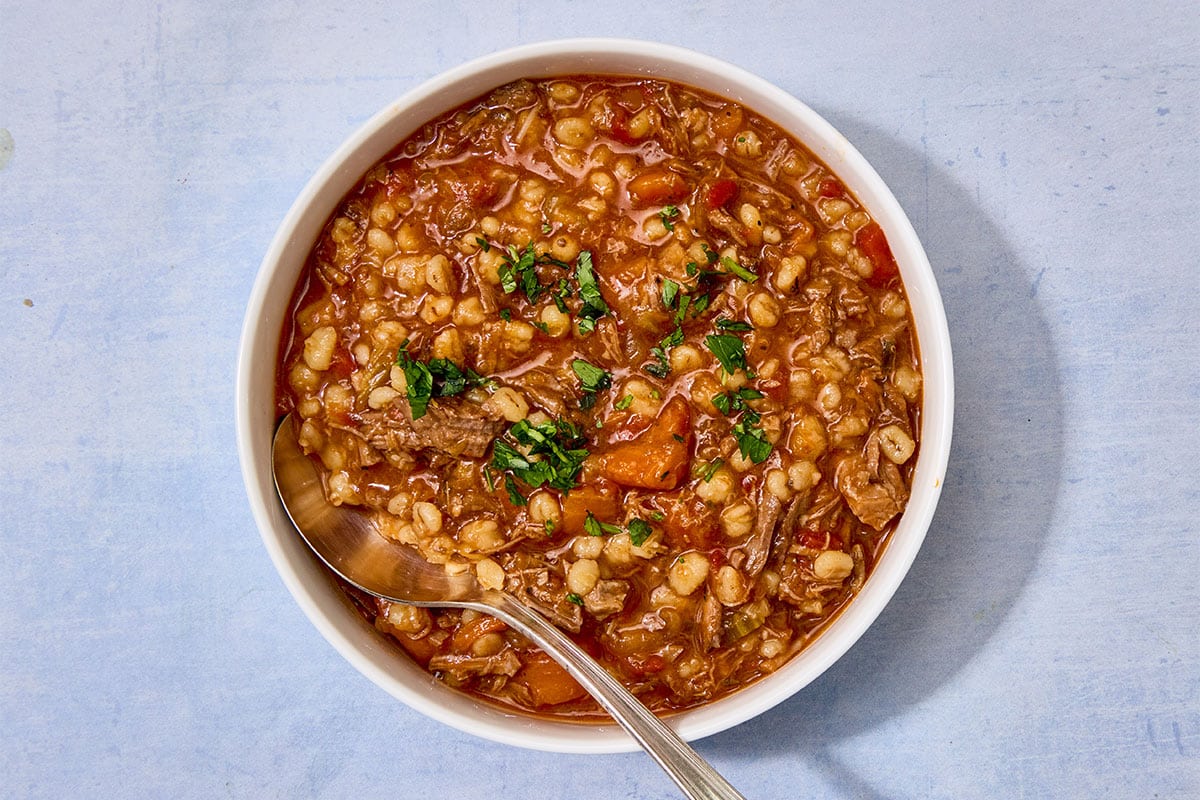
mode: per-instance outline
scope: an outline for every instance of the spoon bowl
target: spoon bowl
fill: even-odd
[[[483,589],[470,572],[452,575],[440,566],[426,561],[415,549],[384,537],[365,512],[328,503],[317,464],[305,453],[296,438],[296,425],[289,414],[280,422],[273,441],[272,462],[275,485],[287,515],[310,548],[337,575],[360,590],[388,601],[412,605],[468,608],[497,617],[533,641],[572,675],[672,778],[688,798],[734,799],[743,797],[719,773],[574,642],[545,619],[506,592]]]

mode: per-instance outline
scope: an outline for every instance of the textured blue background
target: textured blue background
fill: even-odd
[[[1200,312],[1197,290],[1200,204],[1200,16],[1193,2],[1026,3],[992,11],[972,3],[837,3],[793,8],[784,3],[608,2],[377,3],[335,12],[297,2],[0,4],[0,517],[0,795],[16,797],[676,797],[674,789],[644,755],[569,757],[528,752],[476,740],[416,715],[359,676],[315,632],[286,593],[257,537],[240,482],[232,421],[235,350],[246,297],[271,234],[309,175],[350,131],[387,102],[439,71],[509,45],[571,35],[624,35],[682,44],[735,62],[795,93],[838,126],[889,181],[922,237],[944,292],[957,357],[958,411],[954,452],[940,510],[913,572],[876,625],[847,656],[801,694],[758,719],[698,745],[750,798],[1198,797],[1200,793],[1200,495],[1197,490]]]

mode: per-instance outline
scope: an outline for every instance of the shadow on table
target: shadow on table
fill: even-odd
[[[982,649],[1013,606],[1037,560],[1054,511],[1062,462],[1062,399],[1050,333],[1036,298],[1036,282],[1016,259],[1003,234],[960,184],[882,132],[833,114],[832,122],[857,144],[893,187],[906,187],[900,198],[921,235],[943,294],[955,355],[956,411],[953,446],[944,489],[931,529],[910,573],[878,621],[840,661],[795,697],[747,724],[703,741],[701,750],[764,761],[803,759],[849,797],[881,797],[877,790],[836,757],[833,746],[903,713],[950,681]]]

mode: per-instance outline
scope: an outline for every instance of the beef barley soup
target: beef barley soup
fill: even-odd
[[[913,325],[895,261],[880,227],[834,175],[799,143],[748,108],[681,85],[649,80],[580,76],[510,83],[427,124],[368,172],[331,217],[311,253],[283,333],[276,394],[279,413],[296,412],[300,443],[323,465],[328,498],[375,514],[381,530],[452,571],[473,571],[483,586],[511,591],[573,636],[653,709],[670,712],[711,701],[774,671],[805,646],[863,585],[905,506],[918,442],[921,375]],[[601,715],[598,707],[560,667],[500,621],[471,611],[412,608],[352,595],[375,625],[445,683],[512,708],[573,718]]]

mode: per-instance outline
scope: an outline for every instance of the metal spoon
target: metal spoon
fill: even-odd
[[[666,771],[689,799],[698,800],[744,800],[743,796],[681,738],[653,714],[620,683],[554,625],[507,593],[483,589],[470,572],[451,576],[440,566],[429,563],[414,549],[380,535],[370,517],[354,509],[334,506],[327,501],[316,463],[303,452],[296,439],[295,427],[289,414],[280,422],[273,444],[273,470],[276,486],[285,510],[302,537],[321,560],[347,582],[368,593],[387,600],[411,605],[467,608],[495,616],[529,638],[564,667],[653,758]]]

